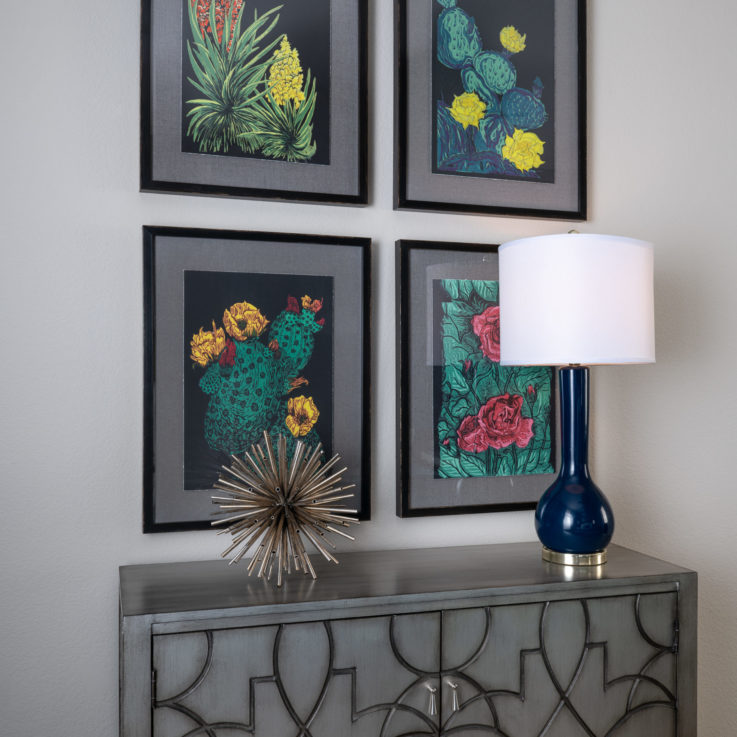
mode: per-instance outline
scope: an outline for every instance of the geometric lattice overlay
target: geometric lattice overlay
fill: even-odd
[[[154,636],[154,737],[231,737],[247,734],[257,737],[408,737],[416,735],[479,737],[486,734],[507,737],[673,737],[676,733],[677,594],[665,593],[489,607],[391,616],[160,635]]]

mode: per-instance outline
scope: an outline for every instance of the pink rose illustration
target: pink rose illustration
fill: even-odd
[[[482,351],[485,356],[490,360],[494,362],[499,362],[500,358],[500,331],[499,306],[489,306],[481,314],[473,316],[471,320],[472,329],[479,338]]]
[[[457,431],[458,441],[458,447],[462,450],[475,453],[485,451],[489,446],[487,431],[480,423],[477,415],[469,415],[464,418]]]
[[[530,418],[524,418],[521,414],[523,399],[521,395],[514,395],[505,394],[491,398],[479,411],[478,416],[479,425],[486,431],[488,445],[496,449],[506,448],[514,443],[521,448],[526,447],[533,436],[532,426],[534,421]]]

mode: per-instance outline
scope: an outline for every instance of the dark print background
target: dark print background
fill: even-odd
[[[184,485],[185,489],[211,488],[221,467],[231,453],[240,453],[261,440],[266,430],[275,441],[279,433],[286,437],[290,451],[298,438],[311,447],[322,441],[327,456],[331,453],[333,429],[333,277],[188,271],[184,275]]]
[[[435,109],[433,113],[434,172],[461,175],[554,182],[555,148],[553,117],[555,92],[554,55],[554,2],[546,0],[434,0],[432,86]]]
[[[330,0],[183,0],[182,87],[182,151],[321,164],[330,164]]]
[[[433,315],[435,478],[499,477],[553,472],[551,433],[552,411],[552,369],[548,367],[504,367],[500,366],[498,282],[487,280],[445,279],[433,281]]]

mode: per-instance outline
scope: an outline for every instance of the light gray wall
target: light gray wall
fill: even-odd
[[[372,205],[365,209],[138,194],[138,3],[82,0],[61,3],[13,1],[3,7],[0,218],[2,359],[0,471],[0,732],[15,737],[111,737],[117,731],[117,565],[126,563],[214,558],[223,540],[208,532],[142,536],[141,529],[141,393],[142,389],[141,224],[155,224],[373,236],[375,244],[373,521],[360,527],[357,548],[376,548],[533,540],[531,512],[399,521],[394,515],[394,345],[393,250],[396,237],[490,242],[569,229],[569,222],[392,212],[392,21],[390,0],[371,2]],[[588,232],[612,232],[652,240],[656,245],[657,365],[594,370],[593,462],[595,477],[611,498],[617,517],[616,541],[699,570],[701,576],[700,733],[705,737],[737,732],[736,672],[737,542],[732,533],[737,515],[734,470],[737,407],[734,368],[737,358],[737,253],[732,232],[736,205],[734,124],[737,113],[734,91],[737,51],[733,39],[737,10],[729,0],[623,0],[590,2],[590,221],[577,227]]]

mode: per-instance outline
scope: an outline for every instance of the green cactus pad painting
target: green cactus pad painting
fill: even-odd
[[[555,88],[554,51],[554,3],[537,0],[434,0],[434,51],[432,67],[432,87],[435,106],[433,124],[435,146],[433,173],[553,182],[555,166],[554,105]]]
[[[500,367],[498,281],[445,279],[433,281],[434,351],[436,356],[434,372],[435,478],[499,477],[553,472],[552,445],[552,369],[548,367]]]
[[[183,1],[182,75],[182,152],[189,153],[329,164],[330,38],[330,0],[192,0]]]
[[[299,439],[311,448],[321,441],[329,454],[332,441],[332,363],[333,290],[332,277],[188,271],[184,274],[185,317],[184,350],[185,490],[210,487],[228,456],[246,451],[268,432],[275,440],[279,434],[286,436],[289,450]]]

